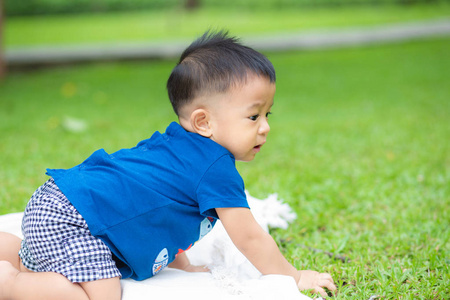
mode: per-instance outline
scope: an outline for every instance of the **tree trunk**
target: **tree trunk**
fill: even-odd
[[[3,38],[4,18],[4,9],[3,0],[0,0],[0,79],[4,77],[6,73],[6,67],[4,59],[3,50]]]
[[[198,8],[200,5],[200,0],[186,0],[184,5],[186,9],[191,10]]]

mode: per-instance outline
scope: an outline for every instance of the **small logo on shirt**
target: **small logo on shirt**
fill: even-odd
[[[201,222],[200,227],[200,233],[199,240],[203,238],[205,235],[211,231],[213,227],[213,223],[214,219],[210,217],[207,217]]]
[[[156,259],[155,258],[155,262],[153,265],[153,275],[155,275],[158,273],[167,266],[169,257],[168,254],[168,252],[166,248],[164,248],[158,255]]]

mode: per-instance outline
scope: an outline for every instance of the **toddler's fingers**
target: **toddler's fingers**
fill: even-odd
[[[328,273],[320,273],[320,277],[321,275],[322,279],[326,279],[329,280],[334,283],[332,276]]]
[[[328,289],[329,291],[334,292],[338,289],[337,288],[334,284],[329,281],[324,281],[322,282],[321,283],[321,287],[324,287]]]
[[[324,289],[320,287],[316,287],[315,289],[314,287],[314,292],[318,293],[324,298],[328,297],[328,296]]]
[[[329,290],[332,291],[336,291],[337,289],[331,276],[327,273],[321,273],[321,278],[320,285],[321,287],[325,287]]]
[[[337,288],[334,283],[328,280],[322,280],[320,285],[321,287],[325,287],[329,290],[332,291],[336,291],[337,289]]]

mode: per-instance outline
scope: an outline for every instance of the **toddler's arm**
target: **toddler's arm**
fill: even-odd
[[[325,287],[332,291],[336,290],[333,280],[329,274],[312,271],[297,271],[284,257],[279,250],[275,242],[271,236],[261,228],[254,218],[251,212],[248,208],[216,208],[216,211],[228,234],[236,246],[262,274],[278,274],[292,276],[295,280],[300,290],[311,289],[325,297],[328,296],[323,288]]]
[[[210,270],[206,267],[204,266],[195,266],[191,264],[185,252],[183,252],[178,254],[173,262],[168,265],[168,267],[169,267],[182,270],[189,272],[207,272]]]

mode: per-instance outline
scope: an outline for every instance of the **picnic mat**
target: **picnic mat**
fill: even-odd
[[[186,252],[193,265],[207,265],[212,272],[200,273],[190,273],[175,269],[167,268],[162,271],[156,276],[143,281],[136,281],[129,279],[121,280],[123,291],[122,300],[128,300],[161,299],[161,298],[172,299],[176,297],[180,299],[234,299],[238,300],[255,299],[278,299],[301,300],[312,299],[298,292],[296,283],[292,277],[280,275],[268,275],[262,276],[259,272],[235,247],[219,220],[211,232]],[[262,200],[254,198],[247,193],[248,202],[255,217],[259,224],[267,231],[269,227],[276,228],[287,228],[289,222],[293,221],[296,217],[289,206],[278,199],[276,194],[271,195],[267,198]],[[20,227],[21,223],[22,213],[14,213],[0,216],[0,231],[10,232],[22,238]]]

